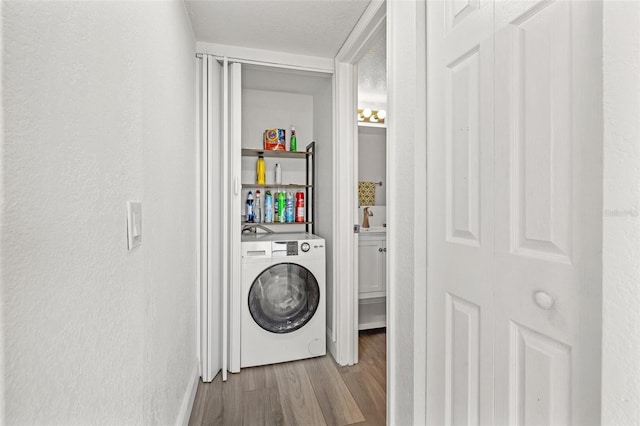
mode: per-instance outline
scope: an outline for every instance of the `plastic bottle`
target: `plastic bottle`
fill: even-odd
[[[259,156],[259,157],[256,164],[256,183],[259,185],[265,185],[265,163],[264,158],[263,156]]]
[[[253,195],[251,191],[249,191],[247,196],[246,207],[246,222],[253,223],[254,221],[254,202]]]
[[[256,190],[255,211],[255,222],[257,223],[261,223],[262,221],[262,211],[261,198],[261,194],[260,190]]]
[[[286,196],[286,218],[285,218],[287,223],[291,223],[294,222],[294,197],[292,192],[288,192]]]
[[[276,185],[281,185],[282,183],[282,176],[281,169],[279,164],[275,164],[275,168],[274,172],[275,176],[274,175]]]
[[[273,222],[277,222],[276,223],[280,221],[279,201],[279,192],[275,191],[273,196],[274,198],[274,203],[273,201],[274,207],[274,217]]]
[[[295,128],[293,124],[291,127],[290,147],[290,151],[294,152],[297,151],[297,138],[295,132]]]
[[[278,195],[278,200],[279,222],[281,223],[285,223],[286,221],[286,197],[285,192],[279,192]]]
[[[304,197],[304,193],[300,191],[296,193],[295,221],[296,222],[305,222],[305,218]]]
[[[267,223],[272,223],[273,221],[273,200],[272,195],[269,188],[266,189],[265,197],[264,222]]]

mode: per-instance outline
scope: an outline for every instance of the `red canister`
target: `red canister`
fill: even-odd
[[[305,218],[304,197],[304,193],[300,191],[296,193],[295,216],[295,222],[305,222]]]

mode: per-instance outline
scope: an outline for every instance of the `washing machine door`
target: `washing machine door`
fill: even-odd
[[[292,332],[301,328],[312,318],[316,311],[320,300],[320,290],[317,280],[309,270],[300,265],[291,263],[280,263],[270,267],[261,273],[254,281],[250,289],[248,298],[249,312],[256,323],[261,327],[269,332],[281,334]]]

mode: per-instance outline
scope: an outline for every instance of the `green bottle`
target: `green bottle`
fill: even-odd
[[[295,132],[295,128],[293,124],[291,127],[290,147],[290,151],[294,152],[297,151],[297,140]]]
[[[286,221],[286,216],[285,212],[286,206],[286,193],[284,192],[279,192],[277,197],[278,203],[278,210],[279,218],[278,218],[280,223],[285,223]]]

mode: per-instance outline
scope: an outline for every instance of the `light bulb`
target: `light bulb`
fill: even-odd
[[[363,117],[367,118],[371,117],[372,113],[372,110],[368,108],[365,108],[362,113]]]
[[[379,110],[377,114],[378,119],[383,120],[386,118],[386,111],[384,110]]]

